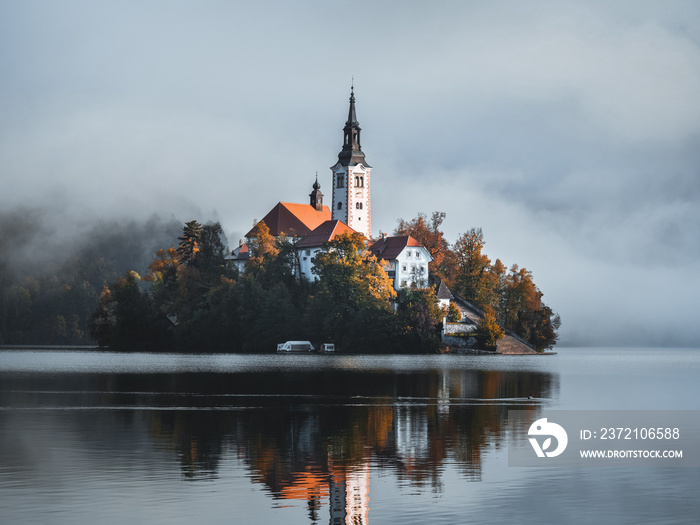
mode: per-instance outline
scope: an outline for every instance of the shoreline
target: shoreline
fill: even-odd
[[[276,352],[252,352],[248,353],[238,352],[170,352],[128,351],[103,347],[96,345],[0,345],[0,352],[7,351],[92,351],[111,353],[123,353],[163,355],[248,355],[252,356],[259,355],[316,355],[331,356],[335,355],[345,357],[349,356],[370,355],[374,356],[391,355],[424,356],[436,355],[475,356],[500,356],[557,355],[557,352],[550,351],[540,352],[535,351],[529,352],[514,352],[504,353],[496,351],[473,349],[469,351],[450,351],[434,353],[417,353],[413,352],[401,353],[354,353],[332,352],[297,352],[281,354]]]

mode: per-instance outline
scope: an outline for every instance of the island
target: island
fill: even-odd
[[[0,279],[0,344],[90,344],[121,351],[192,352],[273,352],[284,341],[312,341],[314,347],[332,343],[339,353],[433,353],[438,352],[522,354],[540,353],[556,344],[560,318],[545,302],[529,271],[514,264],[508,268],[497,258],[493,264],[484,250],[484,235],[480,228],[471,227],[451,244],[440,229],[447,214],[436,211],[429,217],[421,212],[411,220],[399,219],[392,234],[372,234],[372,206],[373,170],[363,153],[354,90],[351,86],[348,116],[343,129],[342,147],[331,169],[331,203],[326,206],[317,173],[307,203],[277,202],[231,250],[219,222],[201,223],[195,219],[178,226],[177,243],[161,245],[153,259],[143,265],[140,273],[128,265],[120,277],[114,274],[123,251],[132,252],[147,228],[133,225],[130,237],[108,241],[109,233],[94,233],[87,248],[58,268],[44,267],[38,276],[19,271]],[[0,269],[9,265],[0,257]]]

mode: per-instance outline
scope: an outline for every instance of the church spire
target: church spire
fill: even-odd
[[[353,166],[359,164],[367,165],[365,160],[365,156],[361,149],[361,144],[360,139],[361,129],[357,120],[355,104],[354,85],[354,81],[351,89],[350,102],[348,115],[348,119],[343,130],[344,134],[343,146],[341,151],[338,156],[340,164],[344,166]]]
[[[355,86],[351,85],[350,107],[349,110],[348,119],[345,126],[350,125],[350,126],[355,125],[359,127],[359,123],[357,121],[355,106],[354,87]]]
[[[323,194],[320,190],[320,185],[318,182],[318,174],[316,171],[316,180],[313,186],[313,192],[309,195],[310,199],[310,205],[315,208],[316,211],[323,211]]]

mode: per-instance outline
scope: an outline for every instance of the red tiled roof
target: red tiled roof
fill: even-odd
[[[300,248],[319,247],[324,243],[332,240],[343,233],[357,233],[356,231],[341,221],[337,220],[327,220],[302,239],[296,246]]]
[[[422,247],[421,243],[411,236],[406,236],[386,237],[373,244],[370,248],[370,252],[378,258],[386,260],[395,260],[404,248],[409,247]]]
[[[240,245],[238,250],[233,250],[231,259],[235,260],[250,260],[250,253],[249,248],[247,244]]]
[[[323,222],[331,219],[331,211],[327,206],[323,206],[322,211],[318,211],[309,204],[300,204],[279,202],[262,220],[270,230],[270,234],[276,237],[283,233],[290,236],[302,236],[306,235],[319,226]],[[245,236],[249,238],[253,236],[253,228]]]

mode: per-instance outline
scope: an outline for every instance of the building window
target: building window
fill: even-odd
[[[413,251],[409,250],[407,252],[407,258],[411,258],[412,256],[412,252]]]
[[[363,203],[361,202],[357,202],[356,205],[356,209],[360,209],[359,210],[363,209]]]
[[[407,271],[407,266],[408,265],[404,264],[402,266],[402,271],[405,272]]]
[[[344,179],[343,174],[338,174],[337,177],[337,188],[344,188]]]
[[[420,251],[416,250],[415,255],[418,260],[421,256],[421,255]]]
[[[310,256],[310,251],[308,248],[305,252],[306,257],[307,256]]]
[[[364,177],[359,175],[356,175],[355,178],[355,186],[358,187],[364,187]]]
[[[342,202],[338,202],[337,208],[338,210],[342,210]]]

